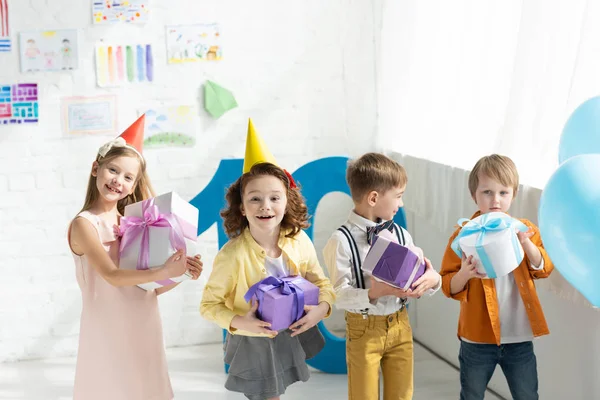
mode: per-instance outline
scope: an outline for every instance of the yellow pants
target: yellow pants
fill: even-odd
[[[348,377],[348,386],[349,400],[379,400],[379,378],[381,369],[383,377],[384,400],[411,400],[413,395],[413,338],[406,308],[395,313],[385,316],[378,316],[368,315],[366,319],[360,314],[346,312],[346,342]]]

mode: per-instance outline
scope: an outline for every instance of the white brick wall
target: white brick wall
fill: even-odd
[[[148,105],[197,103],[201,123],[196,148],[152,150],[146,151],[151,179],[158,193],[173,190],[190,200],[209,182],[222,158],[243,158],[247,118],[252,116],[255,125],[280,163],[292,171],[309,161],[329,155],[354,155],[373,149],[377,122],[375,78],[375,59],[379,13],[371,2],[354,0],[256,1],[209,1],[201,2],[153,0],[153,15],[147,26],[91,26],[89,1],[58,0],[51,2],[12,0],[10,4],[11,27],[15,48],[11,54],[0,53],[0,83],[35,82],[39,84],[40,122],[35,126],[0,126],[0,346],[0,361],[70,355],[76,352],[81,300],[74,274],[74,267],[65,238],[67,224],[81,207],[90,168],[97,148],[110,137],[62,137],[60,118],[60,97],[114,93],[118,95],[120,129],[124,129],[137,116],[137,109]],[[93,45],[98,40],[123,38],[151,40],[155,49],[155,84],[119,89],[98,89],[95,84]],[[20,74],[16,42],[19,30],[79,28],[80,69],[71,72]],[[219,328],[201,319],[197,310],[202,293],[202,282],[188,282],[160,298],[166,343],[171,346],[221,340]],[[225,59],[217,64],[166,65],[164,25],[215,21],[222,24]],[[213,121],[201,108],[201,84],[208,78],[234,91],[240,107]],[[318,212],[315,232],[318,248],[348,212],[348,199],[341,199],[345,207],[337,207],[340,197],[323,203]],[[217,248],[216,225],[198,239],[208,272]]]

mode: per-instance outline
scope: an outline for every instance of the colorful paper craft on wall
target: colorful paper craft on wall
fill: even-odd
[[[238,106],[235,98],[230,91],[209,80],[207,80],[204,86],[204,106],[206,111],[215,118],[218,118],[228,111]]]
[[[194,147],[196,140],[196,117],[192,106],[175,106],[171,107],[161,107],[141,110],[140,115],[145,112],[145,129],[144,148],[169,147]]]
[[[133,23],[143,23],[147,22],[149,13],[149,0],[131,0],[127,1],[109,0],[93,0],[92,3],[93,23],[96,24]]]
[[[19,35],[21,72],[42,71],[51,71],[70,70],[78,68],[78,57],[77,30],[58,30],[56,31],[44,31],[22,32]]]
[[[114,133],[117,131],[116,106],[116,95],[103,95],[105,96],[81,97],[73,97],[63,98],[61,102],[62,115],[63,119],[63,129],[66,134],[93,134]]]
[[[11,41],[10,37],[9,24],[8,7],[7,0],[0,0],[0,52],[9,52],[11,49]]]
[[[38,123],[38,101],[37,84],[32,83],[29,84],[0,85],[0,124]]]
[[[182,63],[209,60],[220,60],[222,57],[222,49],[220,37],[220,32],[218,24],[198,24],[194,25],[170,26],[166,27],[168,63]]]
[[[97,83],[99,87],[115,87],[130,83],[152,82],[154,78],[154,69],[152,49],[151,44],[111,45],[101,43],[96,46],[96,61]]]

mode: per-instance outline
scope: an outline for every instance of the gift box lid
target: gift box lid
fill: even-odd
[[[490,213],[482,214],[471,220],[462,219],[458,221],[462,227],[456,239],[462,245],[474,246],[479,245],[484,246],[497,241],[512,241],[516,240],[516,229],[524,232],[528,229],[522,222],[502,212],[492,212]],[[457,246],[453,242],[453,249],[459,255]],[[466,220],[466,224],[462,225]]]
[[[390,239],[384,236],[379,235],[374,237],[374,240],[364,261],[361,269],[368,272],[372,272],[373,268],[379,263],[382,258],[391,259],[403,260],[408,257],[414,258],[413,266],[419,256],[405,246],[398,244],[396,240]]]
[[[189,238],[193,238],[197,237],[197,230],[199,215],[199,211],[196,207],[182,199],[176,192],[170,192],[157,196],[153,199],[155,204],[158,208],[159,212],[163,214],[175,214],[183,229],[185,236]],[[134,217],[143,218],[142,201],[125,206],[124,216],[129,217]]]

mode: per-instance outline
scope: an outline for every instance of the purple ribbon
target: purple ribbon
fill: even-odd
[[[165,227],[170,228],[170,243],[176,249],[186,249],[184,237],[181,227],[176,217],[172,214],[161,214],[158,208],[154,203],[154,198],[142,201],[142,213],[143,217],[126,216],[121,218],[120,231],[121,236],[120,251],[122,252],[128,248],[141,233],[142,237],[136,270],[145,270],[149,268],[149,227]],[[163,286],[177,283],[169,279],[163,280],[155,281]]]
[[[259,303],[258,313],[262,315],[262,309],[264,293],[274,289],[281,288],[281,293],[285,295],[295,294],[294,299],[296,317],[293,319],[296,321],[302,318],[304,311],[305,302],[304,295],[304,291],[299,287],[294,284],[294,280],[290,281],[286,281],[272,276],[266,278],[250,287],[244,297],[245,301],[249,302],[254,295],[256,297]],[[261,284],[266,286],[260,288]]]

